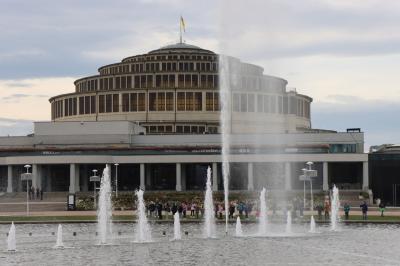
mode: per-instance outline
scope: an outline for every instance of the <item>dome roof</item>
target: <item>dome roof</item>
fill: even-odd
[[[164,46],[160,48],[149,52],[149,54],[158,53],[163,53],[167,51],[168,50],[174,51],[179,50],[196,50],[199,52],[201,52],[211,54],[215,54],[214,52],[204,49],[194,45],[183,43],[175,43],[177,44],[172,44]]]

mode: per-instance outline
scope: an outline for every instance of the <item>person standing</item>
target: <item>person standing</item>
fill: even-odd
[[[329,219],[329,215],[330,209],[331,209],[329,200],[326,200],[324,204],[324,212],[325,220],[328,220]]]
[[[362,211],[362,216],[363,220],[367,220],[368,205],[367,204],[365,200],[363,203],[363,204],[360,205],[360,207]]]
[[[379,209],[381,213],[381,217],[384,217],[385,205],[382,200],[379,204]]]
[[[349,218],[350,205],[346,202],[344,205],[345,219],[348,220]]]

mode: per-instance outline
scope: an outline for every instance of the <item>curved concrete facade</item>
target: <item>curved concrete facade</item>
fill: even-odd
[[[142,55],[128,57],[117,63],[100,67],[98,75],[82,78],[75,81],[76,92],[56,96],[50,99],[53,121],[113,121],[124,120],[133,121],[145,127],[148,134],[185,134],[218,133],[220,116],[219,81],[219,56],[213,52],[191,45],[180,43],[173,45],[169,45]],[[231,123],[232,133],[278,133],[304,131],[310,128],[310,105],[312,101],[310,97],[286,90],[287,81],[280,78],[264,75],[262,67],[242,62],[235,58],[229,58],[238,65],[240,75],[237,86],[231,89],[232,113]]]

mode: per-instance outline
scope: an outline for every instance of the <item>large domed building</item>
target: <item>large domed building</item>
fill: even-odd
[[[148,190],[204,190],[206,168],[212,166],[213,190],[223,189],[221,162],[221,147],[222,143],[220,122],[221,104],[221,84],[227,77],[221,80],[219,57],[216,53],[193,45],[180,43],[161,47],[146,54],[127,57],[120,62],[100,67],[97,75],[82,78],[75,81],[75,91],[51,97],[51,122],[34,122],[34,133],[24,137],[0,137],[0,189],[8,192],[23,191],[27,182],[21,178],[27,164],[31,166],[32,181],[29,185],[47,192],[56,191],[83,192],[94,191],[92,175],[101,171],[105,164],[111,164],[113,181],[118,190],[133,191],[139,187]],[[263,68],[232,57],[224,57],[231,70],[229,77],[229,90],[226,102],[222,101],[228,108],[227,126],[231,141],[230,158],[230,190],[255,190],[265,187],[277,190],[303,190],[304,182],[299,179],[306,162],[313,161],[318,174],[313,185],[316,190],[327,190],[334,183],[343,189],[360,190],[368,188],[368,156],[363,153],[364,134],[358,130],[343,132],[312,129],[311,124],[311,98],[288,89],[286,80],[264,74]]]
[[[218,55],[211,51],[183,43],[169,45],[142,55],[128,57],[117,63],[99,67],[98,75],[82,78],[75,81],[75,92],[56,96],[50,99],[53,121],[118,121],[123,120],[134,121],[146,128],[147,134],[199,134],[220,132],[219,123],[220,117],[218,59]],[[242,62],[238,59],[230,58],[237,66],[239,76],[238,83],[231,91],[232,125],[232,133],[277,133],[302,131],[310,129],[310,108],[311,98],[286,89],[287,81],[281,78],[264,75],[262,67]]]

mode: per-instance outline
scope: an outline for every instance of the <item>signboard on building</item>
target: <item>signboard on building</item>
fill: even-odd
[[[22,174],[21,175],[21,181],[33,180],[32,179],[32,174],[30,173],[24,173]]]
[[[90,176],[90,182],[100,182],[100,176]]]

